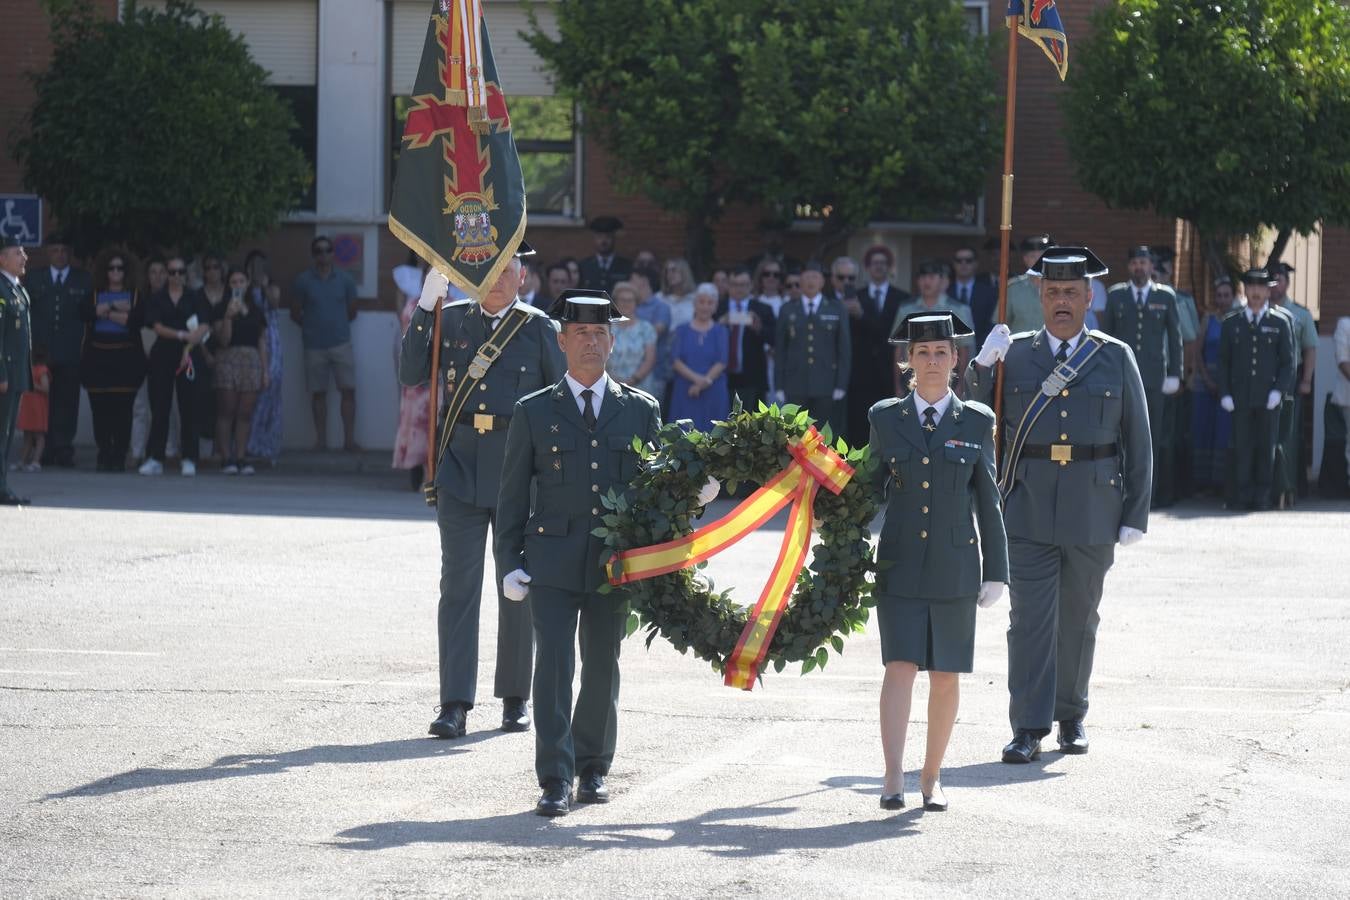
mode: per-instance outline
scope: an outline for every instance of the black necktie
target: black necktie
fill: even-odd
[[[57,276],[57,287],[63,287],[65,279],[65,273],[62,273]]]
[[[968,287],[963,285],[959,290],[959,298],[960,302],[968,304]]]
[[[927,441],[930,446],[937,426],[935,419],[936,411],[934,407],[930,406],[923,411],[924,422],[922,427],[927,433]]]
[[[1142,307],[1144,303],[1144,294],[1143,289],[1136,289],[1136,298],[1138,306]]]
[[[584,403],[583,412],[583,418],[588,430],[594,430],[597,420],[595,412],[592,405],[592,399],[595,393],[589,388],[582,390],[580,395]]]
[[[1056,364],[1062,364],[1067,361],[1069,354],[1069,346],[1066,340],[1060,344],[1060,346],[1055,357]]]

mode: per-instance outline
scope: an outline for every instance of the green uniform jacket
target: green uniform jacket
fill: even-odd
[[[1248,322],[1244,308],[1231,313],[1223,320],[1220,337],[1220,358],[1217,382],[1220,396],[1231,396],[1238,409],[1265,408],[1270,390],[1279,390],[1283,395],[1292,392],[1294,378],[1293,345],[1289,320],[1272,309],[1254,326]]]
[[[1009,280],[1007,294],[1006,323],[1012,333],[1039,330],[1044,324],[1039,287],[1039,279],[1023,273]]]
[[[995,476],[993,411],[981,403],[964,403],[954,395],[929,444],[921,424],[914,393],[903,399],[891,398],[876,403],[869,411],[871,452],[879,461],[875,485],[886,500],[884,523],[877,547],[877,594],[936,600],[976,596],[982,581],[1006,583],[1009,579],[1006,537]]]
[[[1121,525],[1147,531],[1153,464],[1147,406],[1139,372],[1129,346],[1096,330],[1087,333],[1105,342],[1068,386],[1052,399],[1028,433],[1027,444],[1117,445],[1119,456],[1061,464],[1049,459],[1020,458],[1015,469],[1016,483],[1004,500],[1004,518],[1009,537],[1056,545],[1096,545],[1116,543]],[[1014,335],[1004,365],[1001,418],[1004,448],[1009,445],[1025,412],[1055,364],[1045,329]],[[971,361],[966,373],[969,396],[992,405],[996,373]]]
[[[32,388],[31,369],[31,332],[30,310],[26,294],[14,285],[6,275],[0,273],[0,383],[7,383],[7,396],[10,402],[17,403],[19,395]],[[0,466],[6,462],[0,459]]]
[[[59,288],[53,283],[50,268],[46,266],[31,272],[25,282],[31,299],[33,345],[47,347],[51,364],[61,366],[78,365],[81,361],[86,322],[82,316],[83,307],[89,302],[93,292],[91,276],[87,271],[71,266],[63,283]]]
[[[495,429],[481,433],[471,424],[455,424],[447,450],[438,461],[435,482],[439,490],[467,504],[490,509],[496,505],[507,432],[504,420],[512,414],[516,400],[560,379],[565,366],[557,341],[557,324],[529,304],[515,305],[530,317],[509,343],[462,408],[461,421],[477,413],[500,417]],[[478,348],[490,337],[489,326],[478,304],[471,300],[460,300],[442,309],[442,345],[439,360],[442,376],[438,422],[442,421],[458,380],[467,376],[468,368]],[[402,340],[399,368],[399,380],[408,387],[424,384],[430,379],[433,314],[418,307]]]
[[[775,332],[775,365],[776,387],[790,397],[829,397],[834,389],[847,390],[851,369],[851,340],[847,311],[838,300],[822,295],[816,314],[808,317],[802,300],[789,300],[780,307]]]
[[[603,542],[591,534],[606,513],[599,499],[613,487],[622,492],[637,473],[639,458],[631,446],[635,436],[646,442],[654,441],[660,425],[659,403],[649,394],[610,379],[594,431],[587,430],[576,400],[565,380],[518,401],[508,433],[496,516],[495,553],[498,578],[518,568],[526,570],[533,584],[576,592],[594,592],[606,579],[602,564]]]
[[[1175,292],[1169,286],[1152,283],[1141,308],[1135,297],[1133,283],[1121,283],[1110,287],[1105,308],[1097,316],[1100,330],[1131,347],[1145,388],[1151,391],[1161,390],[1165,376],[1181,377],[1183,359],[1180,320]]]

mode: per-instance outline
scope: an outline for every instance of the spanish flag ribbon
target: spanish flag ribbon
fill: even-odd
[[[771,577],[764,587],[732,654],[725,663],[725,685],[750,691],[809,551],[813,502],[819,486],[839,494],[854,474],[854,469],[829,447],[822,435],[812,426],[801,438],[790,442],[786,448],[794,460],[773,478],[724,517],[682,538],[620,553],[608,566],[609,582],[615,586],[683,569],[705,561],[759,528],[791,503],[787,527]]]

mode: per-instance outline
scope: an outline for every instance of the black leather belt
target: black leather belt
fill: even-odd
[[[1021,451],[1021,457],[1031,459],[1047,459],[1062,463],[1098,460],[1118,456],[1118,445],[1113,443],[1102,445],[1074,445],[1064,444],[1038,445],[1026,444]]]
[[[484,434],[489,431],[504,430],[508,428],[511,418],[510,416],[494,415],[467,412],[461,414],[456,424],[473,428]]]

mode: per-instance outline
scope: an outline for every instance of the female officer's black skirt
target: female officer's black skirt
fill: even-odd
[[[884,663],[901,661],[913,663],[922,669],[932,671],[966,673],[973,671],[974,641],[977,605],[975,595],[950,600],[931,600],[885,595],[877,595],[876,606]]]

